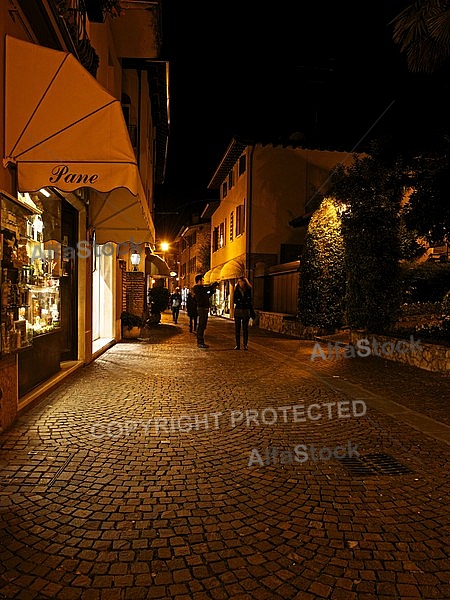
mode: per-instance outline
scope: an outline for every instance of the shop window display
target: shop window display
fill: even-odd
[[[6,355],[31,346],[35,336],[47,333],[59,327],[60,323],[60,303],[59,280],[61,273],[61,244],[57,241],[45,241],[43,216],[44,210],[37,197],[33,201],[28,195],[20,196],[17,200],[2,192],[0,196],[1,202],[0,250],[1,266],[1,354]]]

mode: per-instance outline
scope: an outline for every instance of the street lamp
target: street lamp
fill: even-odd
[[[165,254],[169,249],[169,243],[167,242],[162,242],[161,245],[161,249],[163,252],[163,259],[165,262]]]
[[[141,258],[139,253],[135,252],[131,254],[131,263],[133,266],[133,271],[137,271],[138,270],[137,268],[140,262]]]

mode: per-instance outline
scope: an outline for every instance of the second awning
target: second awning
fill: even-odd
[[[127,189],[119,188],[107,193],[91,193],[89,208],[89,228],[95,231],[97,243],[102,244],[109,242],[121,243],[128,242],[133,244],[154,243],[155,239],[155,231],[152,219],[148,209],[144,191],[141,186],[137,197],[132,196]]]
[[[148,249],[146,249],[145,267],[145,271],[146,275],[157,276],[170,277],[170,270],[165,260],[153,253]]]

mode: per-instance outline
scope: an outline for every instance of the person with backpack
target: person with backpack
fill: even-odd
[[[178,288],[177,286],[174,293],[170,296],[170,302],[173,319],[173,323],[177,324],[181,305],[182,299],[179,286]]]

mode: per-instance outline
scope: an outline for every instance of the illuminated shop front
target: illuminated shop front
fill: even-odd
[[[114,293],[115,285],[116,248],[114,244],[110,243],[98,246],[94,237],[92,257],[92,340],[94,353],[109,341],[115,338],[114,327],[114,323],[111,317],[114,313],[114,305],[115,297]]]
[[[97,349],[97,340],[120,338],[120,316],[117,299],[121,292],[117,277],[117,246],[128,243],[128,253],[132,243],[154,242],[154,228],[135,156],[119,101],[108,93],[79,63],[71,54],[39,46],[7,35],[5,41],[5,150],[3,165],[10,175],[12,192],[1,191],[1,282],[2,289],[0,378],[5,382],[4,392],[13,395],[14,379],[18,380],[18,399],[59,371],[63,361],[89,362]],[[3,424],[9,424],[14,417],[14,399],[9,401],[12,407]],[[108,250],[95,257],[94,241]]]
[[[76,236],[76,210],[54,190],[48,188],[33,194],[18,194],[17,198],[1,192],[1,227],[0,231],[2,242],[1,278],[2,294],[1,329],[1,343],[2,357],[18,352],[19,395],[22,395],[59,370],[61,360],[75,358],[77,351],[77,329],[76,310],[73,306],[73,300],[76,295],[76,255],[67,251],[70,244]]]

